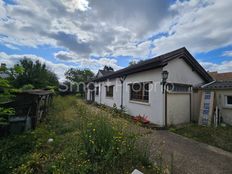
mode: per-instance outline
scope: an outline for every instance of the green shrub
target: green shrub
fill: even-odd
[[[37,127],[34,131],[0,140],[0,173],[33,173],[37,174],[46,173],[64,173],[97,174],[108,173],[113,174],[126,173],[130,173],[136,168],[145,173],[161,173],[159,168],[154,168],[150,165],[146,151],[143,146],[142,151],[137,148],[136,144],[137,138],[134,134],[127,130],[126,121],[120,118],[112,118],[112,113],[95,108],[91,105],[86,105],[83,101],[79,100],[74,96],[70,96],[62,97],[58,96],[54,98],[53,106],[50,110],[49,114],[45,121]],[[48,143],[49,137],[54,139],[53,143]],[[120,124],[116,121],[120,120]]]
[[[124,173],[127,171],[133,170],[134,168],[143,166],[146,167],[151,166],[148,159],[147,153],[138,151],[135,144],[137,138],[134,134],[122,131],[126,129],[121,125],[116,125],[111,122],[104,112],[96,113],[93,117],[93,113],[91,113],[92,117],[84,117],[91,115],[85,105],[78,104],[78,112],[83,119],[84,119],[82,127],[80,127],[80,136],[83,143],[82,148],[86,155],[85,159],[90,161],[91,164],[95,164],[90,166],[89,171],[91,173],[105,173],[105,171],[111,171],[111,173]]]
[[[8,117],[13,116],[11,115],[15,115],[15,110],[12,108],[4,108],[0,107],[0,123],[4,123],[8,122]]]
[[[24,91],[25,90],[30,90],[34,89],[34,86],[31,84],[25,84],[27,85],[22,85],[24,86],[20,89]]]

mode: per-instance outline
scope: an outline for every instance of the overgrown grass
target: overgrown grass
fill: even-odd
[[[86,104],[72,95],[67,97],[55,97],[54,103],[46,120],[33,131],[19,135],[11,136],[0,140],[0,173],[36,173],[40,174],[47,173],[78,173],[82,174],[95,173],[131,173],[136,168],[146,173],[162,173],[161,167],[151,165],[148,158],[146,150],[142,151],[137,149],[135,143],[138,137],[142,133],[139,131],[134,131],[133,126],[127,121],[118,117],[113,118],[109,113],[93,107]],[[48,143],[48,138],[51,138],[55,141]]]
[[[180,128],[173,128],[170,130],[176,133],[193,139],[198,141],[202,142],[224,149],[224,150],[232,152],[232,126],[220,127],[214,128],[216,127],[212,127],[200,126],[195,124],[191,124]]]

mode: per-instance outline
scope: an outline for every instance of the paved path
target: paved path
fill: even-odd
[[[150,146],[151,159],[155,161],[157,157],[157,149],[161,147],[161,150],[163,153],[164,160],[170,167],[171,155],[172,153],[174,157],[173,160],[173,172],[177,174],[185,173],[192,174],[232,174],[232,153],[227,152],[215,147],[206,144],[200,143],[196,141],[167,131],[154,131],[154,132],[145,136],[146,142],[149,141]]]

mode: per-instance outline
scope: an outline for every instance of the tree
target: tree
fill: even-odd
[[[47,69],[46,64],[42,64],[38,59],[35,63],[29,58],[25,58],[21,60],[18,66],[23,67],[24,71],[23,73],[18,75],[14,77],[15,79],[12,83],[15,87],[20,88],[24,86],[25,85],[30,84],[34,86],[36,88],[46,88],[49,86],[53,86],[58,87],[59,82],[57,77],[56,74]]]
[[[13,93],[11,92],[15,92],[15,91],[10,84],[10,80],[12,77],[10,76],[7,78],[0,77],[0,104],[3,103],[10,101],[15,96],[11,94]],[[0,124],[2,124],[7,123],[8,119],[8,117],[15,114],[15,110],[12,108],[8,108],[0,107]],[[11,68],[9,69],[5,66],[1,66],[0,69],[0,73],[3,73],[8,74],[8,75],[13,73],[15,77],[16,76],[22,73],[23,73],[24,69],[18,65]]]
[[[135,65],[143,62],[145,60],[138,60],[140,61],[133,60],[129,62],[129,66]]]
[[[70,68],[72,69],[69,69],[66,73],[65,71],[65,75],[66,79],[72,82],[80,83],[81,82],[85,82],[89,80],[94,77],[94,73],[91,70],[87,69],[82,70],[78,69]]]
[[[131,66],[136,64],[138,63],[134,60],[133,60],[129,62],[129,66]]]
[[[74,83],[76,84],[72,86],[72,90],[69,92],[74,92],[74,89],[75,91],[77,87],[78,87],[79,91],[77,92],[80,92],[82,96],[84,92],[84,83],[90,80],[94,77],[94,73],[91,70],[87,69],[82,70],[78,69],[70,68],[72,69],[69,69],[66,73],[65,71],[65,76],[68,81],[72,83]],[[70,85],[72,85],[71,83]],[[76,86],[77,84],[78,86]]]

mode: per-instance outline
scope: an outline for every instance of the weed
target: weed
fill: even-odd
[[[128,131],[128,122],[120,117],[112,117],[112,113],[108,111],[98,109],[86,104],[81,100],[73,96],[59,97],[54,98],[53,105],[46,120],[36,128],[36,130],[19,135],[11,136],[4,139],[0,140],[0,173],[33,173],[37,174],[50,173],[78,173],[82,174],[95,173],[130,173],[136,168],[147,173],[161,173],[159,168],[155,168],[150,164],[147,153],[139,151],[135,144],[138,137],[132,132]],[[48,143],[48,138],[51,138],[55,141]]]

